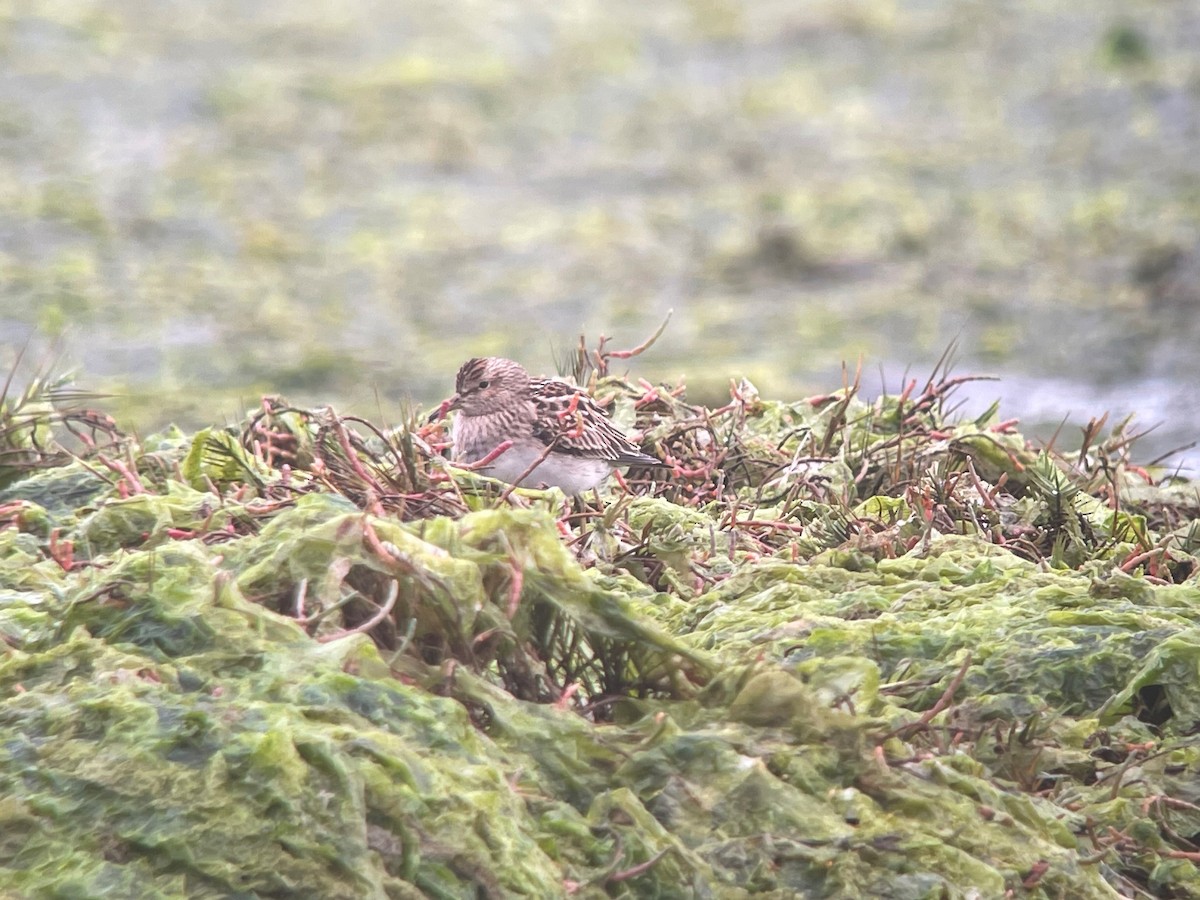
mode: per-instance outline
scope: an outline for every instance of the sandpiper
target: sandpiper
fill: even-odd
[[[507,440],[512,445],[480,468],[482,473],[519,486],[555,486],[574,496],[599,485],[615,467],[634,465],[663,466],[662,460],[644,453],[625,436],[586,392],[561,380],[532,378],[521,364],[505,358],[470,358],[457,372],[455,394],[440,411],[458,410],[451,429],[455,461],[471,464],[485,459]]]

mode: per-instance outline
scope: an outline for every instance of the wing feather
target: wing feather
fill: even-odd
[[[629,440],[585,391],[555,379],[533,380],[531,385],[536,413],[533,429],[534,437],[546,444],[558,438],[554,446],[555,451],[588,458],[601,459],[616,465],[663,465],[662,461],[644,453]],[[574,410],[570,406],[576,397]]]

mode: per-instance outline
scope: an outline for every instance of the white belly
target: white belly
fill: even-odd
[[[580,494],[600,484],[612,470],[609,464],[602,460],[553,452],[522,479],[521,477],[542,454],[544,446],[530,439],[516,443],[486,466],[477,469],[480,473],[512,484],[521,478],[518,486],[535,487],[543,485],[556,486],[569,495]],[[455,459],[464,462],[475,462],[487,456],[500,442],[477,432],[469,435],[464,433],[459,415],[452,425]]]
[[[518,483],[517,479],[538,459],[543,449],[541,445],[518,445],[512,447],[494,460],[489,466],[481,469],[482,473],[509,483],[517,483],[521,486],[537,487],[543,484],[557,487],[571,495],[579,494],[597,486],[607,477],[611,470],[608,464],[602,460],[552,453]]]

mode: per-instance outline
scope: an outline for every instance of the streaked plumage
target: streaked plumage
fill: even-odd
[[[643,453],[627,439],[587,393],[560,380],[532,378],[519,363],[496,357],[468,359],[457,373],[455,394],[445,408],[458,411],[452,426],[455,459],[469,464],[483,459],[506,439],[514,445],[482,469],[485,474],[513,484],[542,454],[550,444],[554,444],[545,459],[519,483],[524,486],[553,485],[570,494],[579,494],[602,483],[614,467],[633,465],[663,466],[659,459]]]

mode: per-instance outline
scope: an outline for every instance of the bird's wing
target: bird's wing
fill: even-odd
[[[587,393],[562,381],[547,379],[532,381],[533,397],[536,414],[532,432],[536,439],[547,444],[554,440],[554,451],[590,458],[602,459],[616,465],[662,465],[661,461],[640,451],[617,427]]]

